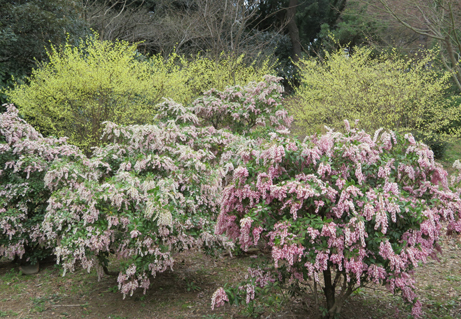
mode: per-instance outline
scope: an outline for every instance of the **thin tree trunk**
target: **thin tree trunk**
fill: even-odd
[[[119,273],[110,271],[108,269],[106,266],[102,266],[103,268],[104,273],[109,276],[114,276],[112,277],[118,276]]]
[[[345,300],[351,295],[354,289],[354,284],[352,280],[348,282],[346,277],[337,272],[333,282],[331,269],[329,264],[327,270],[323,271],[324,281],[325,285],[323,289],[327,304],[327,308],[328,312],[324,316],[325,319],[333,319],[339,317],[341,310]],[[342,286],[340,290],[338,295],[336,295],[336,288],[342,277],[343,279]]]
[[[327,270],[323,271],[324,280],[325,284],[325,287],[323,288],[326,299],[328,312],[326,316],[326,318],[334,318],[335,312],[334,310],[335,306],[335,287],[333,283],[332,282],[330,266],[328,264],[328,266]],[[333,313],[330,311],[333,310]]]
[[[296,12],[298,4],[298,0],[289,0],[289,6],[287,9],[287,26],[292,45],[292,58],[294,62],[298,62],[301,55],[301,46],[298,27],[296,23]]]

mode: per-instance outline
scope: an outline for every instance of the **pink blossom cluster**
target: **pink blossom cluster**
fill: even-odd
[[[249,267],[247,271],[248,271],[248,273],[245,278],[248,279],[254,279],[254,285],[263,288],[270,284],[275,282],[275,280],[272,275],[270,271],[264,271],[263,269],[259,268],[255,268]]]
[[[45,242],[45,236],[40,224],[46,208],[50,192],[45,188],[43,178],[53,161],[69,158],[79,158],[83,156],[77,147],[67,144],[65,138],[58,139],[53,137],[45,138],[30,125],[20,118],[18,110],[12,105],[6,105],[7,111],[0,115],[0,255],[11,259],[16,257],[23,258],[36,262],[43,249],[48,247]]]
[[[437,243],[442,229],[441,221],[447,221],[449,230],[460,232],[461,228],[461,204],[459,188],[449,188],[447,173],[434,159],[433,154],[425,144],[417,143],[411,135],[399,136],[393,132],[377,131],[373,137],[364,132],[349,127],[345,134],[329,130],[326,134],[310,136],[303,142],[286,138],[280,138],[267,144],[262,143],[240,151],[241,157],[233,161],[233,166],[240,168],[234,171],[233,181],[224,189],[216,229],[216,234],[225,234],[245,249],[258,244],[259,240],[264,240],[271,248],[275,268],[284,269],[300,280],[314,279],[320,284],[320,277],[327,271],[333,271],[344,278],[345,287],[359,286],[367,282],[383,283],[392,291],[401,291],[403,298],[413,304],[413,314],[417,317],[421,315],[421,307],[414,290],[414,282],[411,276],[412,270],[429,257],[435,257],[439,248]],[[253,232],[258,235],[251,238]]]
[[[222,287],[219,287],[213,294],[211,300],[211,308],[213,311],[215,307],[218,307],[223,306],[226,301],[229,301],[228,297],[226,293]]]
[[[217,129],[226,127],[236,134],[243,134],[248,133],[257,126],[268,127],[272,127],[279,131],[284,131],[291,126],[293,118],[281,104],[283,88],[278,82],[282,79],[274,76],[267,75],[262,82],[257,83],[253,82],[244,87],[236,86],[227,88],[221,92],[213,89],[205,93],[204,96],[193,102],[192,113],[196,115],[206,125],[211,125]]]

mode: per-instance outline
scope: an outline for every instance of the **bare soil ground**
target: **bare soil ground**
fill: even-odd
[[[132,318],[202,318],[206,319],[243,318],[320,318],[321,314],[316,306],[312,294],[303,300],[288,297],[283,291],[275,291],[277,302],[271,306],[262,299],[258,309],[252,313],[241,307],[227,305],[212,312],[210,305],[211,294],[219,287],[227,283],[236,283],[242,280],[250,263],[255,260],[247,255],[236,257],[227,256],[215,259],[198,252],[186,252],[176,257],[177,263],[174,271],[169,271],[152,280],[152,285],[145,295],[140,291],[124,300],[122,294],[118,292],[116,278],[112,277],[105,277],[98,282],[96,274],[80,270],[62,277],[60,268],[53,264],[41,265],[40,273],[33,275],[21,275],[17,266],[6,260],[0,260],[0,318],[109,318],[113,319]],[[422,301],[425,313],[424,318],[461,318],[461,237],[443,239],[443,254],[441,262],[431,261],[416,270],[416,275],[418,293]],[[342,318],[360,319],[379,318],[408,318],[410,313],[408,306],[403,304],[400,297],[392,295],[383,287],[376,286],[361,289],[350,298],[344,308]],[[257,258],[266,258],[262,254]]]

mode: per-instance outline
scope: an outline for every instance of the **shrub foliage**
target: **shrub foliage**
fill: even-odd
[[[306,286],[310,279],[325,294],[329,319],[337,317],[346,298],[359,287],[371,282],[385,285],[393,292],[401,291],[404,299],[413,304],[413,314],[417,317],[421,315],[421,304],[416,297],[412,270],[429,257],[435,258],[440,248],[437,241],[442,230],[442,221],[449,221],[448,230],[461,231],[461,201],[458,194],[449,189],[446,171],[434,161],[433,154],[426,145],[416,142],[411,134],[400,136],[391,131],[377,130],[373,137],[358,129],[350,129],[347,122],[345,134],[331,130],[322,136],[313,135],[304,142],[282,137],[277,138],[256,148],[242,149],[240,158],[234,161],[233,181],[224,190],[216,230],[217,234],[224,234],[235,241],[244,250],[263,242],[270,248],[274,266],[272,278]],[[248,301],[254,298],[256,285],[254,281],[242,292]],[[215,297],[222,303],[225,299],[220,289]]]
[[[8,106],[5,113],[0,114],[0,256],[25,260],[35,263],[39,260],[48,256],[51,252],[51,248],[44,240],[44,233],[41,227],[51,192],[44,186],[44,177],[55,159],[62,158],[74,159],[83,156],[77,147],[66,144],[66,138],[45,138],[32,127],[18,116],[18,110],[12,106]]]
[[[435,133],[447,133],[449,124],[460,119],[461,111],[460,106],[450,107],[445,95],[449,86],[450,73],[439,73],[432,65],[435,56],[435,52],[424,52],[422,57],[407,60],[394,53],[384,53],[378,56],[372,56],[372,49],[365,47],[355,48],[353,54],[346,56],[342,49],[330,54],[326,52],[324,60],[312,59],[303,59],[298,63],[301,84],[288,104],[294,115],[296,124],[301,132],[310,134],[321,131],[325,125],[339,130],[343,128],[343,119],[359,119],[361,127],[370,132],[382,127],[400,132],[417,132],[428,135]],[[458,133],[455,129],[449,133]]]
[[[241,143],[245,143],[245,139],[232,133],[240,125],[228,125],[230,130],[218,130],[201,122],[199,109],[182,105],[169,100],[159,105],[158,124],[122,126],[106,121],[103,133],[108,141],[108,145],[95,149],[93,157],[89,158],[80,153],[72,157],[65,148],[49,161],[38,178],[44,191],[43,202],[48,204],[35,214],[39,217],[30,229],[23,227],[22,233],[53,248],[54,253],[66,272],[74,270],[77,265],[89,270],[95,268],[100,276],[108,272],[108,258],[111,253],[123,262],[118,278],[119,287],[125,296],[140,287],[149,288],[149,277],[174,266],[173,253],[185,249],[212,248],[229,248],[233,246],[224,236],[214,234],[214,227],[219,208],[219,199],[225,179],[225,159],[234,156]],[[275,84],[280,79],[268,76],[265,82],[231,89],[217,94],[242,94],[249,99],[248,104],[258,109],[259,105],[269,105],[264,112],[259,112],[255,119],[259,125],[274,124],[265,126],[268,132],[278,129],[287,130],[282,124],[290,121],[285,112],[280,112],[281,87]],[[11,227],[2,222],[2,250],[6,253],[16,249],[16,242],[9,237]],[[31,126],[25,123],[19,129],[9,121],[1,121],[14,134],[21,136],[23,130],[39,135]],[[14,218],[16,211],[3,209],[2,220],[18,223]],[[5,149],[24,147],[18,139],[7,138],[13,146]],[[18,122],[17,110],[11,106],[5,118],[11,113]],[[14,199],[5,198],[4,207],[15,204]],[[5,180],[5,189],[15,186],[14,181]],[[44,139],[43,143],[50,140],[48,148],[53,149],[53,139]],[[76,147],[65,145],[75,152],[79,151]],[[36,148],[44,148],[43,144],[36,144]],[[7,178],[16,178],[14,174],[9,174]],[[18,163],[6,165],[20,167]],[[258,130],[255,134],[265,133]]]

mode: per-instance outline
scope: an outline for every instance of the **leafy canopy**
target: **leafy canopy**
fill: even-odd
[[[13,78],[17,81],[30,74],[31,70],[36,66],[37,61],[46,60],[46,48],[49,48],[50,44],[59,45],[66,42],[66,32],[69,41],[77,41],[79,36],[84,36],[90,32],[80,14],[81,10],[79,3],[75,1],[59,0],[20,0],[16,1],[0,0],[0,44],[0,90],[13,86]],[[6,103],[6,96],[0,91],[0,104]]]

